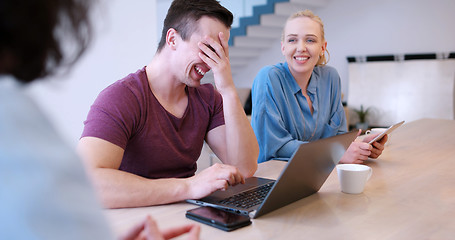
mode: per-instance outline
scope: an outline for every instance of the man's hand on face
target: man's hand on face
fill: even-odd
[[[229,60],[228,39],[225,38],[224,33],[220,32],[218,35],[219,42],[208,36],[204,37],[204,40],[198,43],[198,45],[202,52],[198,56],[210,67],[213,72],[216,86],[221,95],[225,89],[234,88],[234,84],[232,78],[231,69]]]

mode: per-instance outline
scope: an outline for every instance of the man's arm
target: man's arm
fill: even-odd
[[[215,128],[208,132],[207,137],[207,142],[217,156],[226,164],[232,165],[237,167],[244,177],[251,177],[257,169],[257,159],[259,152],[259,147],[255,136],[248,119],[244,111],[233,82],[230,67],[228,52],[228,40],[223,33],[219,33],[219,39],[220,43],[209,37],[205,38],[206,43],[200,43],[199,47],[205,54],[200,53],[199,55],[211,68],[214,74],[215,84],[223,99],[223,108],[225,121],[225,125]],[[216,54],[206,46],[211,46],[216,52]]]
[[[243,182],[243,179],[237,169],[232,166],[217,164],[192,177],[183,179],[177,178],[149,179],[123,171],[118,169],[122,161],[124,150],[118,146],[102,139],[93,137],[83,137],[79,142],[78,151],[84,161],[89,174],[94,184],[100,198],[105,207],[110,208],[136,207],[163,204],[181,201],[187,199],[196,199],[201,198],[219,189],[225,189],[230,185],[234,185],[239,182]]]

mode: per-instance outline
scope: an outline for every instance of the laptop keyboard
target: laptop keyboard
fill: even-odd
[[[262,203],[265,198],[272,187],[274,183],[275,182],[271,182],[271,183],[266,184],[259,187],[237,194],[225,199],[219,201],[219,203],[226,205],[235,207],[240,208],[244,208],[246,209],[259,204]]]

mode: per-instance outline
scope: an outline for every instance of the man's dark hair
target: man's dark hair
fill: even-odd
[[[175,29],[180,35],[184,41],[188,40],[194,32],[198,30],[196,22],[203,16],[211,17],[216,19],[223,23],[227,28],[231,27],[233,20],[233,16],[231,12],[220,4],[218,0],[174,0],[171,5],[165,18],[161,38],[158,47],[157,52],[161,51],[165,45],[167,32],[171,28]]]
[[[65,65],[68,67],[77,60],[87,47],[90,41],[92,30],[89,21],[89,10],[90,0],[52,0],[6,1],[2,0],[0,3],[0,73],[12,74],[19,81],[25,83],[31,82],[36,79],[44,77],[56,72],[57,68],[61,65]],[[60,40],[65,39],[65,42]]]

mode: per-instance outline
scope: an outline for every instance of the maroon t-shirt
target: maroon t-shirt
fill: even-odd
[[[182,118],[178,118],[165,110],[155,97],[149,87],[145,67],[114,83],[102,91],[97,98],[89,111],[83,132],[82,137],[90,136],[103,139],[119,146],[125,150],[121,165],[119,169],[148,178],[188,177],[194,175],[197,168],[196,162],[201,152],[204,139],[208,131],[224,124],[224,119],[221,95],[217,92],[211,84],[204,84],[197,88],[187,87],[186,91],[188,95],[188,105]]]

